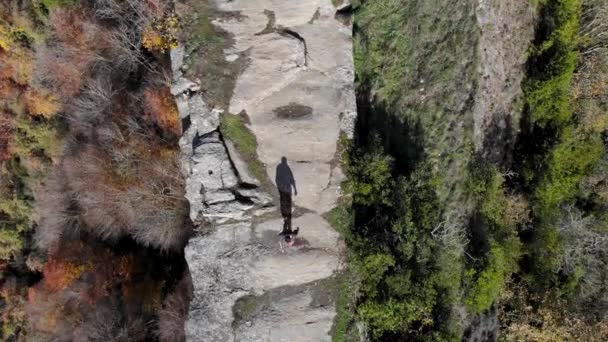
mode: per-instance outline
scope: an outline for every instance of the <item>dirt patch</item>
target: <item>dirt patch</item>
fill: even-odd
[[[273,111],[278,118],[284,119],[288,119],[292,120],[309,118],[313,113],[312,107],[307,106],[296,103],[291,103],[288,105],[276,108]]]

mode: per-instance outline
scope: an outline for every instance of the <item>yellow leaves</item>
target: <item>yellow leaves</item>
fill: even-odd
[[[45,280],[46,288],[53,291],[63,290],[69,286],[85,272],[91,269],[91,265],[88,263],[83,265],[84,260],[79,260],[72,258],[74,257],[68,258],[56,254],[48,256],[50,257],[43,271]]]
[[[0,26],[0,49],[6,51],[10,51],[10,48],[12,44],[12,40],[7,29],[3,26]]]
[[[56,115],[59,111],[61,109],[61,105],[58,100],[56,96],[45,91],[41,91],[30,89],[25,93],[25,101],[26,107],[29,113],[34,116],[40,116],[49,119]]]
[[[25,86],[29,84],[31,78],[33,67],[33,55],[32,51],[14,42],[12,28],[7,28],[3,26],[0,26],[0,50],[1,58],[3,63],[0,63],[0,82],[3,83],[0,87],[9,80],[10,80],[19,85]]]
[[[166,51],[177,47],[177,35],[179,24],[178,18],[174,15],[169,16],[155,21],[149,26],[145,28],[143,35],[142,44],[145,49],[151,52],[158,52],[163,53]]]
[[[163,52],[165,48],[166,43],[160,33],[150,27],[145,29],[142,43],[145,49],[152,51],[158,51]]]

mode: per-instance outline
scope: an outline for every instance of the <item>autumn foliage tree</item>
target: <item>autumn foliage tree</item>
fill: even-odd
[[[0,0],[0,171],[0,265],[4,275],[29,268],[35,275],[28,281],[18,282],[15,291],[0,281],[0,298],[15,294],[21,296],[4,311],[2,322],[12,335],[0,335],[0,340],[22,338],[27,314],[29,340],[144,340],[157,337],[158,312],[181,276],[183,265],[182,251],[191,231],[182,175],[177,162],[177,141],[181,128],[175,104],[165,81],[168,68],[167,51],[176,41],[171,37],[177,28],[177,19],[165,0],[102,0],[92,1],[50,0],[13,2]],[[29,291],[26,312],[23,287],[34,283]],[[160,34],[160,44],[152,33]]]

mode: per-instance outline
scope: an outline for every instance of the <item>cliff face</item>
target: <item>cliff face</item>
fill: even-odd
[[[607,271],[589,266],[603,264],[605,256],[579,244],[592,236],[602,241],[606,203],[601,189],[590,191],[588,179],[597,177],[606,157],[605,126],[596,115],[606,112],[596,106],[606,97],[602,69],[606,59],[606,42],[596,34],[607,30],[602,23],[606,5],[594,0],[517,1],[361,1],[354,3],[355,63],[359,115],[355,138],[349,153],[346,188],[352,199],[345,237],[353,256],[354,273],[359,277],[361,292],[355,301],[356,313],[373,340],[409,339],[496,340],[500,326],[509,339],[541,339],[556,331],[555,336],[588,336],[594,340],[604,333],[583,333],[587,326],[557,326],[547,320],[547,311],[562,317],[589,317],[589,326],[604,326],[598,317],[605,317],[603,287],[596,276]],[[566,301],[574,311],[560,314],[554,309]],[[532,327],[535,318],[547,324],[540,329]],[[590,94],[588,84],[594,84],[594,95]],[[525,314],[528,307],[534,312],[531,317]]]
[[[323,215],[336,206],[343,177],[338,150],[339,135],[352,136],[356,113],[353,80],[351,28],[335,17],[336,9],[329,0],[316,0],[278,3],[273,1],[226,1],[216,0],[202,7],[193,3],[182,8],[183,13],[208,14],[207,20],[216,37],[227,39],[215,61],[221,70],[218,77],[230,80],[231,86],[224,92],[208,91],[203,80],[200,85],[187,79],[217,77],[196,71],[199,57],[209,64],[213,51],[208,47],[193,48],[186,38],[186,48],[173,50],[174,78],[173,90],[186,130],[180,142],[192,219],[199,224],[198,234],[191,239],[186,249],[186,256],[193,279],[194,295],[186,328],[188,339],[194,341],[296,340],[302,338],[318,341],[329,341],[335,314],[335,274],[342,269],[343,243]],[[293,229],[300,228],[295,246],[287,246],[278,235],[284,228],[286,215]],[[189,54],[185,64],[181,62],[183,51]]]
[[[462,273],[464,269],[475,269],[478,275],[491,267],[492,262],[483,261],[507,241],[493,236],[492,219],[482,218],[486,209],[482,203],[490,203],[484,171],[489,168],[500,174],[507,171],[523,110],[522,81],[526,74],[527,53],[533,40],[536,12],[529,2],[473,1],[358,1],[354,17],[356,82],[359,111],[358,129],[354,143],[355,157],[365,161],[373,155],[385,155],[389,159],[391,176],[404,190],[387,190],[395,198],[386,203],[359,200],[355,189],[354,234],[369,240],[368,244],[388,248],[395,264],[405,264],[405,270],[389,264],[387,272],[375,286],[387,286],[387,298],[363,296],[360,306],[372,308],[407,323],[392,325],[375,320],[376,311],[368,310],[366,320],[376,337],[397,336],[407,326],[418,326],[431,317],[436,321],[428,328],[443,332],[450,338],[460,338],[465,330],[467,338],[484,340],[496,338],[498,327],[494,309],[484,312],[494,300],[482,304],[471,298],[471,293],[481,293],[475,278]],[[361,233],[362,228],[377,212],[385,212],[384,216],[395,217],[374,228],[388,234],[405,235],[404,240],[417,239],[415,254],[404,253],[401,242],[388,241],[379,233]],[[436,204],[425,198],[432,209],[419,205],[411,191],[422,192],[420,186],[432,188],[437,196]],[[432,313],[417,315],[386,303],[392,300],[408,302],[424,313],[432,302]],[[402,288],[412,287],[410,295],[404,296],[404,291],[391,283],[392,272],[403,273]],[[412,232],[403,233],[398,220],[411,215]],[[447,293],[443,296],[415,289],[422,283]],[[354,183],[363,184],[370,182],[360,177],[362,170],[351,174]],[[435,261],[419,255],[427,248],[435,251]],[[434,268],[433,275],[408,270]],[[505,234],[514,242],[515,227],[510,227]],[[364,263],[379,255],[371,253],[360,260]],[[365,167],[355,162],[355,169]],[[433,277],[446,277],[438,282]]]

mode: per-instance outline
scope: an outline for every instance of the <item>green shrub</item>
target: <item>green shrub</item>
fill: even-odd
[[[441,211],[436,192],[436,181],[429,171],[429,165],[423,163],[408,177],[393,178],[392,161],[376,143],[371,147],[348,155],[346,167],[348,178],[344,185],[345,192],[352,197],[353,210],[351,214],[342,210],[333,212],[328,216],[337,222],[348,222],[349,231],[344,235],[352,253],[352,263],[355,274],[360,281],[361,300],[357,306],[357,314],[367,325],[374,339],[381,339],[385,336],[398,336],[415,339],[423,330],[432,329],[436,332],[437,339],[444,335],[444,328],[450,324],[448,306],[459,300],[461,261],[449,247],[438,244],[431,233],[441,220]],[[435,315],[441,315],[442,319],[436,319]]]
[[[58,7],[64,7],[73,6],[79,3],[80,0],[42,0],[42,3],[49,9],[55,8]]]
[[[246,126],[242,117],[228,113],[221,115],[220,130],[225,138],[233,142],[238,151],[247,163],[250,171],[258,180],[263,181],[267,179],[265,167],[259,160],[257,154],[257,140],[255,136]]]
[[[548,161],[548,170],[537,192],[537,196],[540,208],[540,213],[545,220],[551,220],[561,204],[575,197],[578,192],[578,187],[580,182],[593,168],[599,161],[604,154],[605,150],[601,135],[589,135],[582,132],[575,132],[571,126],[563,131],[563,141],[550,153]]]
[[[404,302],[390,301],[384,304],[370,301],[361,305],[359,309],[359,313],[364,319],[368,326],[369,332],[374,340],[380,339],[384,334],[404,331],[408,331],[408,324],[418,319],[426,313],[428,314],[429,308],[421,308],[415,305],[405,301]]]
[[[578,62],[577,41],[577,31],[579,26],[581,11],[581,0],[547,0],[544,5],[543,13],[544,17],[539,30],[546,30],[550,32],[541,43],[536,46],[532,51],[529,63],[532,67],[532,71],[525,88],[525,94],[526,102],[529,107],[531,123],[543,127],[550,125],[557,127],[563,127],[570,120],[572,113],[570,106],[570,95],[572,78]]]
[[[391,193],[394,184],[391,171],[392,163],[392,159],[384,153],[381,147],[377,147],[372,150],[361,155],[348,160],[346,166],[347,179],[343,185],[345,192],[352,195],[354,204],[365,206],[382,205],[392,206]]]
[[[488,265],[479,274],[473,285],[472,290],[465,301],[468,307],[474,312],[479,313],[489,308],[495,301],[504,287],[507,279],[514,270],[513,263],[510,259],[508,253],[501,246],[493,245],[488,258]],[[468,277],[475,277],[475,272],[469,270]]]
[[[22,235],[18,231],[14,230],[2,229],[0,232],[0,260],[4,261],[9,260],[13,257],[20,253],[24,245],[24,240]]]
[[[361,278],[362,290],[368,297],[375,298],[378,294],[378,287],[380,283],[384,278],[388,270],[395,265],[395,260],[390,254],[372,254],[364,258],[360,264],[357,264],[356,268]]]
[[[347,265],[346,269],[337,276],[338,294],[336,301],[336,315],[334,327],[334,334],[332,340],[334,342],[348,342],[360,339],[356,325],[355,308],[354,309],[356,299],[357,285],[356,276],[351,267]]]

